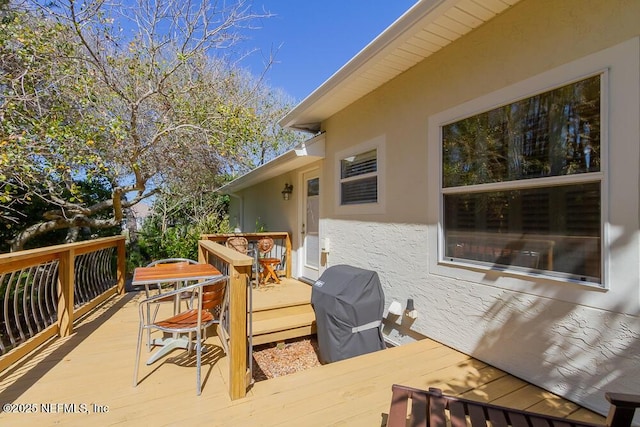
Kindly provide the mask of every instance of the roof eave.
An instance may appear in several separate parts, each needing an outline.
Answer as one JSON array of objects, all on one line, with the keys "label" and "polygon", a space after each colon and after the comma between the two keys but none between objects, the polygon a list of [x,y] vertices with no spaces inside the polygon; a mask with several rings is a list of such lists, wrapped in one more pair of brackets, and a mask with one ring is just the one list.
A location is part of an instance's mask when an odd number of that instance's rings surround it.
[{"label": "roof eave", "polygon": [[310,139],[270,161],[222,186],[215,191],[222,194],[232,194],[256,184],[307,165],[319,160],[324,159],[325,153],[324,135],[320,134]]},{"label": "roof eave", "polygon": [[306,98],[295,107],[277,123],[284,128],[318,131],[324,121],[449,45],[518,3],[521,0],[475,0],[471,2],[464,0],[420,0]]},{"label": "roof eave", "polygon": [[427,0],[418,2],[407,11],[371,42],[295,107],[286,114],[278,123],[282,128],[291,128],[306,131],[320,131],[321,123],[327,117],[319,117],[310,123],[295,123],[297,119],[307,110],[323,98],[331,95],[331,92],[352,75],[356,73],[367,63],[409,29],[417,22],[433,11],[438,6],[455,0]]}]

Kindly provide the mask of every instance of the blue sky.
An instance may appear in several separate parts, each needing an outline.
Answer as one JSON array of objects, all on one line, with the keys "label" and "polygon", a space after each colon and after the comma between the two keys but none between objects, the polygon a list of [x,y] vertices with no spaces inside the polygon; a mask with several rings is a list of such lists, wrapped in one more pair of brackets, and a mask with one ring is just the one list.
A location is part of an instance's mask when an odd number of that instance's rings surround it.
[{"label": "blue sky", "polygon": [[277,50],[274,64],[266,75],[267,82],[270,86],[281,89],[299,101],[305,98],[414,4],[417,0],[253,0],[254,10],[261,11],[263,8],[276,16],[253,22],[262,28],[248,32],[249,39],[242,44],[243,49],[257,48],[258,50],[240,64],[250,69],[254,75],[260,74],[264,68],[264,63],[272,50]]}]

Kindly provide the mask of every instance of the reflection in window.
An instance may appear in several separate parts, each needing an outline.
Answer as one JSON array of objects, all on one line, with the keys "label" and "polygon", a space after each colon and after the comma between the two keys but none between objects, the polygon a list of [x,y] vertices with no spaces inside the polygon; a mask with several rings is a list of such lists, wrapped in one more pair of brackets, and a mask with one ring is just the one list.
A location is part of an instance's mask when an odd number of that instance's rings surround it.
[{"label": "reflection in window", "polygon": [[600,171],[600,75],[495,109],[443,126],[443,175],[444,187],[449,187],[594,172]]},{"label": "reflection in window", "polygon": [[546,274],[597,283],[602,282],[601,219],[601,179],[600,169],[601,135],[601,76],[598,75],[442,126],[442,195],[443,199],[444,259]]}]

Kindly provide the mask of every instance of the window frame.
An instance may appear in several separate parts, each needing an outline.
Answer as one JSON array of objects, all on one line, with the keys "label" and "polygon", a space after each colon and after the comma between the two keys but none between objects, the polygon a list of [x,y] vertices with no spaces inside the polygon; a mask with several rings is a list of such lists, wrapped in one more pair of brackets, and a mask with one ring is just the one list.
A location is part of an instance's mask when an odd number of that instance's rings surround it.
[{"label": "window frame", "polygon": [[[385,152],[386,138],[382,135],[357,145],[335,153],[335,208],[337,214],[371,214],[384,213],[385,209]],[[368,179],[376,176],[377,186],[377,202],[372,202],[362,203],[342,204],[342,182],[353,182],[362,179]],[[376,172],[371,172],[354,177],[344,178],[341,177],[341,162],[346,158],[366,153],[376,149]]]},{"label": "window frame", "polygon": [[[555,286],[559,283],[569,283],[592,288],[606,290],[609,286],[609,273],[608,269],[610,255],[607,243],[609,239],[606,225],[608,221],[608,180],[610,119],[609,114],[612,93],[610,71],[612,59],[598,58],[599,53],[591,56],[540,74],[428,117],[428,151],[430,168],[437,168],[438,178],[430,181],[429,193],[438,198],[436,230],[431,231],[430,240],[436,242],[429,259],[429,269],[431,273],[481,282],[489,280],[494,283],[498,281],[507,288],[519,287],[523,280],[549,283]],[[444,195],[474,191],[494,191],[576,184],[585,182],[600,182],[601,222],[600,239],[600,250],[601,276],[599,282],[586,282],[574,277],[552,274],[547,274],[543,271],[528,271],[524,269],[490,265],[457,259],[452,260],[445,258]],[[443,188],[443,155],[442,150],[443,126],[524,99],[595,76],[601,75],[601,148],[600,171],[573,175],[558,176],[455,187]]]}]

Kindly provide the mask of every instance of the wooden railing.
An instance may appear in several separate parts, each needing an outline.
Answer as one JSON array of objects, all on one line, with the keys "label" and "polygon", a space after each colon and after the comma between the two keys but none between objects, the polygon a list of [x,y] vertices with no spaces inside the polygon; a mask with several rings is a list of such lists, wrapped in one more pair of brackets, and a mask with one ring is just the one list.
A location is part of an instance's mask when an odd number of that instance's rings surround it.
[{"label": "wooden railing", "polygon": [[229,355],[229,392],[232,399],[237,399],[245,396],[248,387],[251,383],[250,355],[251,345],[248,319],[248,303],[254,258],[240,253],[225,246],[226,241],[231,237],[244,236],[248,241],[250,246],[254,246],[261,238],[270,237],[274,240],[273,250],[261,256],[280,258],[283,269],[278,273],[291,278],[291,241],[288,232],[266,232],[262,233],[213,234],[203,235],[199,243],[199,262],[209,263],[215,266],[222,272],[230,276],[229,291],[229,309],[227,325],[220,325],[219,337],[228,341]]},{"label": "wooden railing", "polygon": [[247,389],[251,382],[251,370],[249,365],[251,359],[248,353],[250,348],[247,317],[248,308],[247,301],[248,288],[253,262],[253,258],[226,247],[212,240],[200,240],[198,246],[199,262],[212,264],[225,274],[229,275],[229,287],[228,291],[229,311],[226,323],[219,326],[218,334],[221,340],[227,340],[229,367],[229,392],[231,399],[237,399],[245,396]]},{"label": "wooden railing", "polygon": [[0,254],[0,299],[2,303],[0,315],[0,372],[54,336],[64,337],[72,334],[74,320],[88,312],[93,308],[116,293],[123,294],[125,277],[125,237],[119,236],[89,241],[48,247],[5,254]]},{"label": "wooden railing", "polygon": [[265,237],[271,237],[274,241],[274,246],[270,252],[263,256],[273,258],[278,258],[282,260],[280,269],[278,269],[278,274],[290,278],[291,276],[291,240],[288,232],[261,232],[259,233],[240,233],[218,234],[207,234],[200,236],[204,239],[224,245],[227,240],[231,237],[243,236],[247,239],[250,247],[255,247],[258,241]]}]

